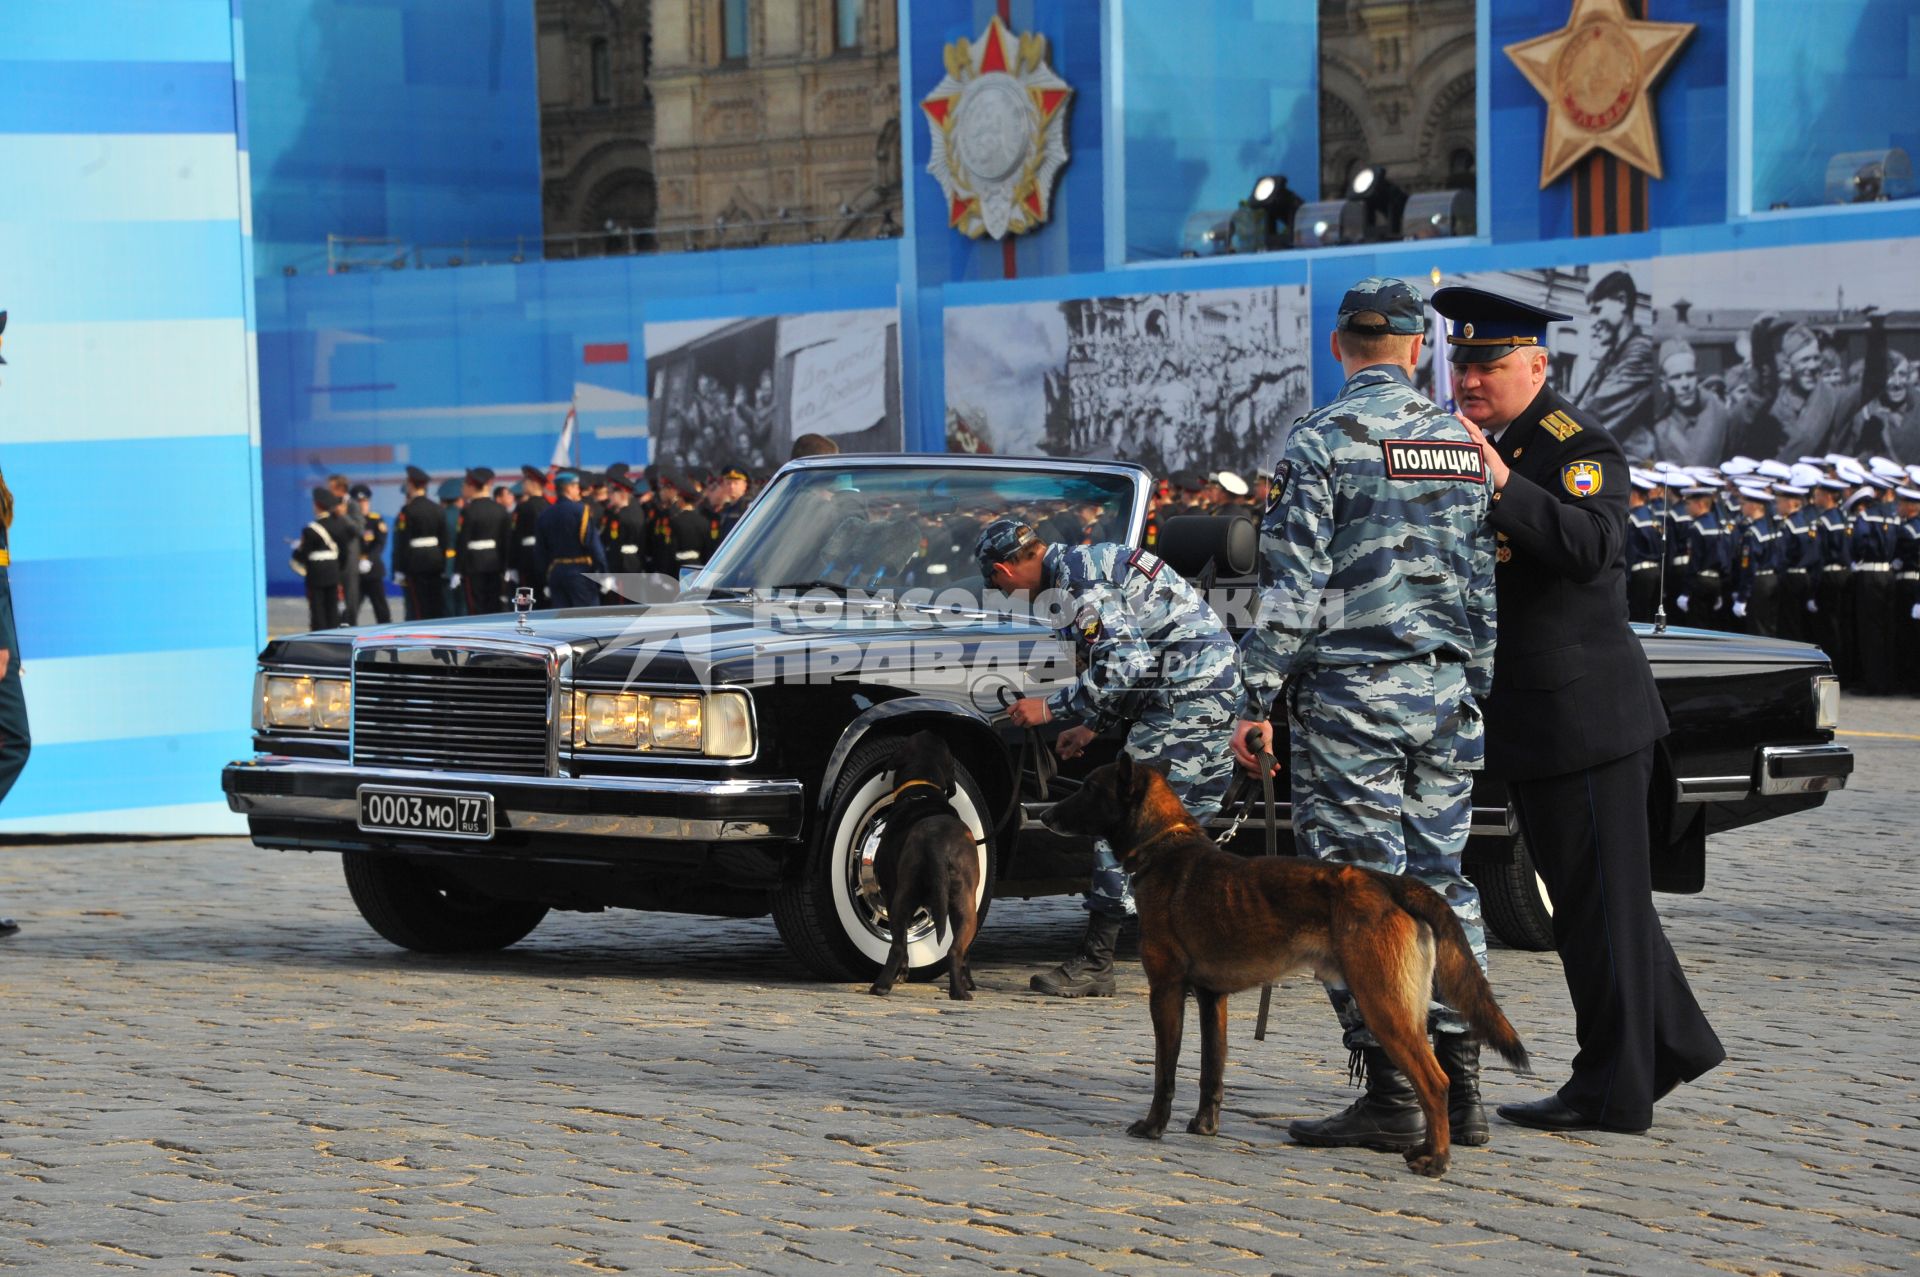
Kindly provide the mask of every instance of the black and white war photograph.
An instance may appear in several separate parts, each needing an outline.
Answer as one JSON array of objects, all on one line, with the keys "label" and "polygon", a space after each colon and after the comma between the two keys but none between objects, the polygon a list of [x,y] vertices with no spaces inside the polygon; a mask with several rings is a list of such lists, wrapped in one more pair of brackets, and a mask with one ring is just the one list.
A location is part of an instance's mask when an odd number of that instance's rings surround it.
[{"label": "black and white war photograph", "polygon": [[894,450],[902,446],[897,310],[863,309],[785,315],[664,322],[645,325],[651,457],[692,470],[718,470],[732,465],[765,475],[787,459],[794,439],[813,434],[833,440],[842,451]]},{"label": "black and white war photograph", "polygon": [[1776,248],[1448,276],[1444,283],[1470,285],[1574,316],[1552,328],[1552,373],[1556,388],[1605,425],[1634,462],[1710,467],[1732,457],[1792,462],[1806,456],[1885,457],[1920,464],[1920,314],[1910,284],[1920,272],[1920,254],[1913,242],[1895,240]]},{"label": "black and white war photograph", "polygon": [[951,450],[1131,461],[1158,473],[1230,471],[1249,478],[1270,468],[1285,430],[1310,404],[1307,289],[1300,285],[1100,297],[948,309],[945,320],[948,446]]}]

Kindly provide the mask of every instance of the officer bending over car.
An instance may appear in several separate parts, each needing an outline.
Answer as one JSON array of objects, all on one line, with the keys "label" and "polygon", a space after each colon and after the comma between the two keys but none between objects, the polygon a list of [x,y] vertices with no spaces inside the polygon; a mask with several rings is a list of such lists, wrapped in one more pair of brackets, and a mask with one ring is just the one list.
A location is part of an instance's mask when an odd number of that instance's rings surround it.
[{"label": "officer bending over car", "polygon": [[[1127,724],[1125,750],[1133,759],[1157,766],[1194,818],[1203,822],[1218,812],[1232,777],[1232,757],[1218,744],[1234,719],[1242,695],[1234,644],[1225,627],[1194,588],[1153,552],[1110,543],[1076,546],[1048,545],[1025,523],[1003,517],[986,526],[975,553],[988,587],[1030,599],[1037,591],[1058,591],[1068,623],[1059,632],[1074,648],[1079,677],[1047,698],[1025,697],[1010,706],[1010,720],[1024,729],[1056,720],[1075,721],[1055,742],[1062,758],[1076,758],[1099,731]],[[1109,996],[1114,992],[1113,957],[1122,922],[1136,910],[1131,891],[1110,845],[1096,841],[1096,864],[1086,902],[1090,922],[1078,954],[1029,982],[1034,991],[1062,997]]]}]

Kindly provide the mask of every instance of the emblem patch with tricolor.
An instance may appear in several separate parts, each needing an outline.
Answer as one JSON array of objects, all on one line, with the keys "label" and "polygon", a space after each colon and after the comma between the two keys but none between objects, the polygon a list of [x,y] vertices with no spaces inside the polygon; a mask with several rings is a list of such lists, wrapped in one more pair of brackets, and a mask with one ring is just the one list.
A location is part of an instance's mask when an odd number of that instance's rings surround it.
[{"label": "emblem patch with tricolor", "polygon": [[1582,461],[1567,464],[1562,471],[1563,485],[1572,496],[1584,498],[1598,493],[1602,486],[1602,473],[1598,464],[1588,461]]}]

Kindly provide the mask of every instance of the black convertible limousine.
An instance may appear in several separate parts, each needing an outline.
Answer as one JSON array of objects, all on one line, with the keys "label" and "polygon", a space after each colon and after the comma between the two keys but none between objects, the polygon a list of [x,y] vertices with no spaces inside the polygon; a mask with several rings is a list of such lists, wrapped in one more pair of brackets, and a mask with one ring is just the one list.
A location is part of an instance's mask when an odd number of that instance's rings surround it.
[{"label": "black convertible limousine", "polygon": [[[983,590],[970,553],[978,527],[1005,513],[1032,521],[1096,518],[1118,540],[1140,543],[1151,477],[1132,464],[940,455],[834,456],[788,464],[704,569],[684,584],[618,582],[630,598],[664,587],[669,601],[324,631],[270,642],[259,658],[254,714],[256,754],[224,768],[223,790],[261,848],[342,852],[348,890],[370,926],[396,945],[429,953],[498,949],[525,937],[550,910],[639,909],[735,917],[771,914],[793,954],[822,977],[867,980],[885,959],[890,934],[871,863],[888,797],[894,741],[925,726],[942,731],[962,766],[956,805],[981,840],[982,898],[1077,893],[1088,881],[1090,846],[1049,833],[1038,823],[1049,796],[1113,754],[1117,736],[1065,767],[1046,795],[1000,707],[1013,692],[1043,692],[1073,675],[1072,657],[1046,622]],[[1852,772],[1852,753],[1834,742],[1839,691],[1823,653],[1800,643],[1699,631],[1641,632],[1671,723],[1648,796],[1660,890],[1703,890],[1708,836],[1821,804]],[[1551,909],[1509,816],[1499,776],[1477,783],[1468,863],[1494,933],[1517,948],[1550,947]],[[1246,517],[1170,518],[1156,545],[1168,562],[1203,586],[1232,626],[1251,620],[1256,529]],[[920,918],[909,953],[917,973],[938,968],[945,948]]]}]

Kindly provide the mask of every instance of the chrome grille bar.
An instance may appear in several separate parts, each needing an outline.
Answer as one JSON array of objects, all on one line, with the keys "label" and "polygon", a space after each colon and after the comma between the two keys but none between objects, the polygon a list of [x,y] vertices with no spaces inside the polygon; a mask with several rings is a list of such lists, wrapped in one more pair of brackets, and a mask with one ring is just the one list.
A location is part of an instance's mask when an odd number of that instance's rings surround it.
[{"label": "chrome grille bar", "polygon": [[433,646],[418,648],[371,648],[357,651],[354,657],[352,758],[355,764],[449,772],[472,771],[541,776],[550,774],[550,709],[552,693],[548,661],[539,655]]}]

